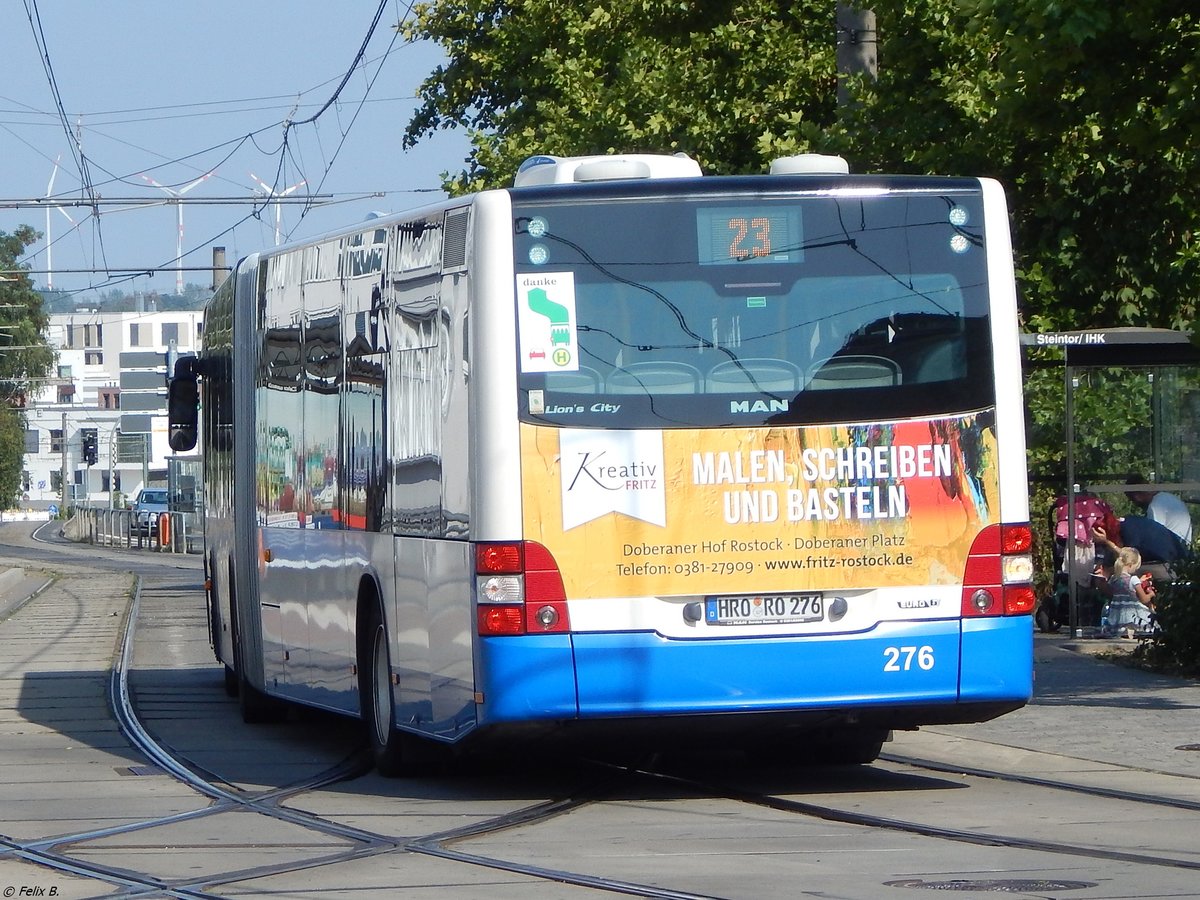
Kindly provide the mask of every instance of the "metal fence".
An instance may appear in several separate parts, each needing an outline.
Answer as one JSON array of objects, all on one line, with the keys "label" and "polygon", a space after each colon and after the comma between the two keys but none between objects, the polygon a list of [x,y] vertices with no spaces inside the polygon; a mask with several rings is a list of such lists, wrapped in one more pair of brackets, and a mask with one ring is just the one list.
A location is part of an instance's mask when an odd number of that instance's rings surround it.
[{"label": "metal fence", "polygon": [[144,526],[137,522],[131,509],[78,509],[78,540],[99,545],[112,547],[153,549],[161,552],[182,553],[196,553],[202,550],[203,536],[197,513],[170,512],[150,514],[148,525]]}]

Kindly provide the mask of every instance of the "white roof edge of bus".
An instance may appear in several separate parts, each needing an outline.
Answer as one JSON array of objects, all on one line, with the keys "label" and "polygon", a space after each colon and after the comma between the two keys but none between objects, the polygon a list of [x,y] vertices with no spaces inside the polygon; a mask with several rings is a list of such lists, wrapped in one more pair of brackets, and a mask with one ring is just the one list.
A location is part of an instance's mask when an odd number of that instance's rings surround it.
[{"label": "white roof edge of bus", "polygon": [[698,177],[702,175],[699,164],[685,153],[671,154],[628,154],[561,157],[542,155],[531,157],[521,165],[514,180],[514,187],[534,185],[665,178]]},{"label": "white roof edge of bus", "polygon": [[832,155],[808,153],[778,158],[771,162],[769,171],[770,175],[816,174],[837,174],[844,175],[849,174],[849,164],[843,157]]}]

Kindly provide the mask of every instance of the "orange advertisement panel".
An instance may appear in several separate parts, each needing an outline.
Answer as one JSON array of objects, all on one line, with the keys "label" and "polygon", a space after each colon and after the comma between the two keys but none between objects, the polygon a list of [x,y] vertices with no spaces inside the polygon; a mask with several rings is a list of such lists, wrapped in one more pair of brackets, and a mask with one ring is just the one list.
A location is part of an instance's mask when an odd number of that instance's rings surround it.
[{"label": "orange advertisement panel", "polygon": [[980,529],[999,520],[997,456],[992,414],[982,414],[882,424],[701,430],[629,431],[521,426],[525,536],[545,545],[557,560],[569,598],[849,589],[961,582],[969,547]]}]

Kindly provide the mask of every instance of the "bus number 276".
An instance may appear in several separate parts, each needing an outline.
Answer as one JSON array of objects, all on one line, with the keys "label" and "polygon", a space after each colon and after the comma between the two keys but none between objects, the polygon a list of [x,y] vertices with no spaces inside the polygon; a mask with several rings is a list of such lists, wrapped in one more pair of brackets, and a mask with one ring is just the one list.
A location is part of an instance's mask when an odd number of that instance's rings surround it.
[{"label": "bus number 276", "polygon": [[883,671],[888,672],[908,671],[912,669],[914,661],[919,668],[927,671],[932,669],[935,664],[933,648],[928,645],[918,647],[886,647],[883,652],[886,660]]}]

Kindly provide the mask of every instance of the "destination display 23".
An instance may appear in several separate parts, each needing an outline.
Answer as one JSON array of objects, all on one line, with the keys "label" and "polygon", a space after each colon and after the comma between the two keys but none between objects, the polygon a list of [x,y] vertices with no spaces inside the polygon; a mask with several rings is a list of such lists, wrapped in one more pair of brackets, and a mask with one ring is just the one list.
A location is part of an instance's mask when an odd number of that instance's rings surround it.
[{"label": "destination display 23", "polygon": [[788,624],[820,621],[824,620],[824,603],[822,594],[777,594],[716,597],[705,599],[705,618],[708,625]]}]

